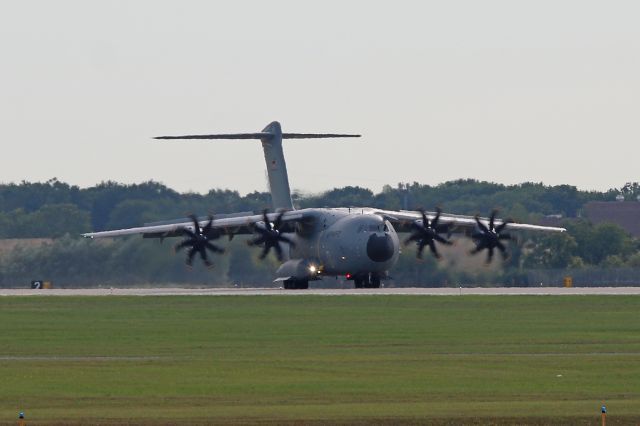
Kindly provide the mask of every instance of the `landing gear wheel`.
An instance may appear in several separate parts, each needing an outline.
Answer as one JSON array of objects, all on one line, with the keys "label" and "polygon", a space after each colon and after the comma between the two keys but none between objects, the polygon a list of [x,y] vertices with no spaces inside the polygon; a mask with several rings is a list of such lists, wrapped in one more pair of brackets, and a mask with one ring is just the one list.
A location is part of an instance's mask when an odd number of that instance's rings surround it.
[{"label": "landing gear wheel", "polygon": [[287,280],[285,281],[284,282],[284,289],[289,290],[303,289],[307,289],[309,288],[309,284],[308,280]]},{"label": "landing gear wheel", "polygon": [[372,274],[370,282],[370,288],[380,288],[381,286],[381,280],[380,276]]}]

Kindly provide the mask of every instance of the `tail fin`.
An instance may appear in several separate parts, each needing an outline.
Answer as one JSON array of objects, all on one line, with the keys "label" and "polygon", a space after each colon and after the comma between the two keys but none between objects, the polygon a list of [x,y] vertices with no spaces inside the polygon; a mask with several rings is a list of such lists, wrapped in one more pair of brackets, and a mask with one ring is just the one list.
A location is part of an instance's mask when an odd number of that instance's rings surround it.
[{"label": "tail fin", "polygon": [[172,136],[163,136],[153,138],[155,139],[259,139],[262,143],[269,181],[272,203],[274,210],[282,209],[289,210],[293,210],[293,205],[291,197],[287,171],[282,146],[282,139],[289,139],[331,138],[354,137],[360,137],[360,135],[346,134],[317,134],[295,133],[282,133],[280,122],[274,121],[265,127],[262,132],[250,133]]},{"label": "tail fin", "polygon": [[291,197],[286,164],[282,147],[282,133],[280,124],[276,120],[268,125],[262,131],[271,136],[261,138],[265,161],[268,174],[272,203],[274,210],[283,209],[290,210],[294,209]]}]

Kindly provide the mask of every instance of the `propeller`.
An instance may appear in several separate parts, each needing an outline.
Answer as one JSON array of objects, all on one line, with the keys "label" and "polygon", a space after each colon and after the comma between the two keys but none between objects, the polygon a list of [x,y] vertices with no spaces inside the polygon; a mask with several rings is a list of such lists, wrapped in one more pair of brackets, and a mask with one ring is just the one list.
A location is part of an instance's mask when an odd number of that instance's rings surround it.
[{"label": "propeller", "polygon": [[186,265],[191,266],[195,255],[199,253],[202,260],[207,267],[211,267],[214,265],[208,260],[207,250],[217,253],[225,253],[223,249],[210,242],[220,237],[220,231],[213,229],[213,224],[214,220],[212,215],[208,216],[209,221],[202,229],[199,225],[198,220],[194,214],[189,216],[193,223],[193,231],[187,228],[182,228],[181,232],[186,238],[181,242],[175,245],[174,249],[177,252],[184,248],[190,247],[187,253]]},{"label": "propeller", "polygon": [[436,247],[435,242],[438,242],[446,245],[450,245],[453,243],[438,234],[449,231],[451,224],[439,224],[441,209],[437,207],[437,211],[436,215],[430,223],[424,211],[425,210],[420,210],[422,217],[422,224],[418,224],[416,220],[412,224],[412,234],[404,241],[405,245],[415,241],[418,246],[417,257],[422,259],[422,253],[425,246],[429,246],[430,250],[437,259],[442,258]]},{"label": "propeller", "polygon": [[278,260],[282,261],[283,257],[282,249],[279,243],[284,242],[293,247],[296,244],[289,238],[281,233],[282,218],[285,212],[283,211],[277,216],[275,222],[271,223],[268,218],[266,208],[263,212],[263,222],[261,223],[254,224],[254,229],[258,235],[252,240],[248,241],[249,246],[263,245],[263,250],[260,256],[260,259],[264,259],[268,254],[272,248],[275,250]]},{"label": "propeller", "polygon": [[505,246],[502,241],[512,239],[511,235],[503,232],[508,223],[513,222],[509,219],[507,219],[497,226],[495,226],[495,218],[498,211],[493,209],[489,221],[488,226],[479,219],[477,214],[475,218],[478,228],[472,235],[472,239],[476,242],[476,246],[471,252],[471,254],[476,254],[485,249],[488,250],[486,263],[489,264],[492,260],[494,255],[494,251],[497,247],[504,261],[509,257]]}]

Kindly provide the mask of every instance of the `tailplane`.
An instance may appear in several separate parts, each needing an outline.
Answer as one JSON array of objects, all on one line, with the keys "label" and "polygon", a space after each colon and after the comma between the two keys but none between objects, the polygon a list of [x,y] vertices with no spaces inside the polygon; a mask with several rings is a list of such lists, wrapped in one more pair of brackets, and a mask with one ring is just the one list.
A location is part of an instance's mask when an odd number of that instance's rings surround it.
[{"label": "tailplane", "polygon": [[198,135],[170,136],[163,136],[153,138],[155,139],[257,139],[261,141],[263,148],[268,175],[273,208],[275,210],[292,210],[294,209],[291,197],[287,171],[282,146],[282,139],[310,139],[329,138],[360,137],[360,135],[351,134],[315,133],[282,133],[280,122],[274,121],[265,127],[262,132],[250,133],[222,134]]}]

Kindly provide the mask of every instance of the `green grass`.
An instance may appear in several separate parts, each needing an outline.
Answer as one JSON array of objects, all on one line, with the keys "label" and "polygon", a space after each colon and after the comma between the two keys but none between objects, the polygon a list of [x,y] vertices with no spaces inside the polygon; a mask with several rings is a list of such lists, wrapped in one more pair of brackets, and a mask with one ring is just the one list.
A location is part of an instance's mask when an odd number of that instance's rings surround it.
[{"label": "green grass", "polygon": [[259,423],[320,423],[549,424],[557,423],[598,424],[600,404],[605,401],[610,411],[608,424],[640,423],[640,296],[473,296],[451,297],[355,296],[244,297],[0,297],[0,423],[14,424],[17,412],[24,409],[30,424],[118,424]]}]

